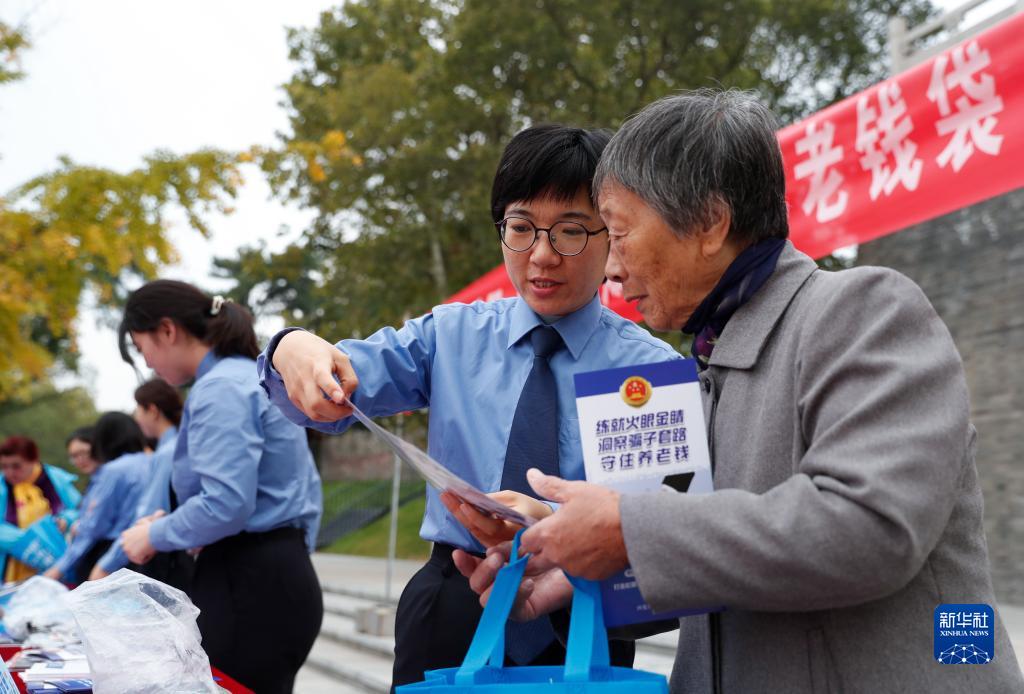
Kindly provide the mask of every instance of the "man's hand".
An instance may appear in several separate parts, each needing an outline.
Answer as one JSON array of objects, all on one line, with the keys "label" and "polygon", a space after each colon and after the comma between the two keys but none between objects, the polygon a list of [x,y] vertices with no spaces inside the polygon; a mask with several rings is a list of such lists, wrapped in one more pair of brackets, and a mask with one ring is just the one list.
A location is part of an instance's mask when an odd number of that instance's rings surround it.
[{"label": "man's hand", "polygon": [[[511,540],[522,526],[506,521],[494,518],[480,512],[476,508],[450,493],[444,492],[440,497],[445,506],[460,523],[469,530],[477,540],[487,548]],[[515,510],[524,515],[532,517],[538,520],[551,515],[552,511],[548,505],[534,498],[517,492],[504,490],[486,495],[498,502]]]},{"label": "man's hand", "polygon": [[[312,333],[296,330],[285,335],[278,343],[273,355],[272,365],[280,373],[290,400],[301,412],[314,421],[332,422],[351,415],[352,409],[347,403],[347,398],[357,388],[358,380],[348,357],[333,345]],[[335,380],[335,373],[341,383]]]},{"label": "man's hand", "polygon": [[106,577],[110,575],[107,571],[102,568],[97,564],[92,569],[87,579],[90,581],[98,580]]},{"label": "man's hand", "polygon": [[[562,571],[551,567],[541,560],[532,559],[528,564],[511,613],[511,618],[517,621],[529,621],[564,607],[572,601],[572,587]],[[461,573],[469,579],[470,587],[481,596],[480,604],[486,606],[498,572],[507,563],[512,544],[508,542],[488,548],[487,557],[482,559],[456,549],[452,555],[454,563]]]},{"label": "man's hand", "polygon": [[58,581],[62,578],[62,572],[58,569],[56,567],[52,567],[43,573],[43,577]]},{"label": "man's hand", "polygon": [[158,511],[139,520],[132,527],[122,532],[121,537],[122,548],[127,556],[133,563],[141,565],[146,563],[152,559],[156,552],[150,541],[150,528],[154,520],[164,515],[162,511]]},{"label": "man's hand", "polygon": [[56,522],[57,526],[61,533],[66,532],[68,527],[67,520],[61,517],[57,517]]},{"label": "man's hand", "polygon": [[528,529],[521,538],[521,549],[562,569],[571,575],[592,580],[603,580],[628,566],[628,557],[623,539],[619,509],[620,493],[601,486],[581,481],[568,481],[530,469],[527,473],[527,479],[535,491],[542,497],[561,504],[557,512]]}]

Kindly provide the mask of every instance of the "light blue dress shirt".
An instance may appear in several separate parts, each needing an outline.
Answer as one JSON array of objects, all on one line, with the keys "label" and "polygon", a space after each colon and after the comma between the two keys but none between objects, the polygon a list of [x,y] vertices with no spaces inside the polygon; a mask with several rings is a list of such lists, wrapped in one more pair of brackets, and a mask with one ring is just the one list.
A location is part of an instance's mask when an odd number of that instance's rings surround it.
[{"label": "light blue dress shirt", "polygon": [[[142,452],[126,454],[98,467],[94,473],[80,508],[80,514],[75,535],[65,552],[55,565],[65,576],[98,540],[109,539],[117,541],[122,531],[131,526],[135,519],[135,511],[141,495],[149,479],[150,455]],[[88,576],[79,576],[78,580],[84,580]],[[97,564],[106,569],[101,560]]]},{"label": "light blue dress shirt", "polygon": [[314,547],[322,509],[322,488],[303,429],[287,421],[277,408],[271,406],[258,383],[253,360],[238,356],[220,358],[210,351],[199,365],[193,387],[186,401],[174,451],[172,481],[180,506],[172,513],[153,522],[149,537],[154,548],[163,552],[201,547],[244,531],[257,534],[286,526],[303,529],[310,552]]},{"label": "light blue dress shirt", "polygon": [[[151,514],[158,509],[170,512],[170,485],[174,447],[177,435],[177,427],[170,426],[161,436],[157,443],[157,447],[150,460],[149,475],[145,488],[140,496],[134,516],[134,521]],[[98,563],[108,574],[128,565],[130,561],[123,549],[120,537],[118,537]]]},{"label": "light blue dress shirt", "polygon": [[[441,305],[427,315],[407,322],[401,329],[384,328],[365,340],[343,340],[336,345],[349,356],[360,383],[352,399],[368,416],[379,417],[429,406],[428,453],[467,481],[486,493],[499,490],[509,433],[521,391],[535,360],[527,333],[544,321],[519,297],[484,303]],[[634,364],[655,363],[681,357],[672,347],[602,306],[596,296],[588,305],[552,324],[567,345],[549,359],[557,382],[559,409],[559,459],[561,476],[568,479],[585,478],[573,382],[574,373]],[[434,488],[428,486],[426,510],[420,533],[423,539],[482,552],[482,546],[447,511]],[[329,433],[341,433],[355,421],[352,417],[328,424],[307,419],[289,400],[280,376],[267,357],[286,331],[280,332],[258,359],[261,381],[271,399],[292,422]]]}]

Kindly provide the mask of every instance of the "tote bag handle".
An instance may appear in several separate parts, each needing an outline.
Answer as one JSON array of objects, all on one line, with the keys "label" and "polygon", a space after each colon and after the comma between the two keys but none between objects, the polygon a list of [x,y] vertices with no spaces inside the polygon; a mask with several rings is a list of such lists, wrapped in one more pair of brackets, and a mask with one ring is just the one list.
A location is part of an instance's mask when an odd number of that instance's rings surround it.
[{"label": "tote bag handle", "polygon": [[[504,661],[504,639],[505,627],[531,554],[519,557],[520,529],[513,541],[509,564],[500,570],[493,585],[490,598],[483,612],[473,639],[462,665],[455,674],[454,683],[458,685],[474,684],[477,673],[487,665],[500,669]],[[569,581],[575,586],[565,669],[565,681],[589,681],[592,668],[609,666],[609,659],[607,639],[598,583],[569,576]]]}]

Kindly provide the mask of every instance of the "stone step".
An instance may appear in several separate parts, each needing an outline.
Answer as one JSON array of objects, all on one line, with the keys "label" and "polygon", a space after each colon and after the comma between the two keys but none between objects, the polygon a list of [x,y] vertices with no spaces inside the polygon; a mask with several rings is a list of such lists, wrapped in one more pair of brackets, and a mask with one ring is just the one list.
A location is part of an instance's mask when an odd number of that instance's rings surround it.
[{"label": "stone step", "polygon": [[638,651],[644,651],[659,654],[674,660],[676,654],[679,634],[678,630],[675,630],[654,635],[637,641]]},{"label": "stone step", "polygon": [[400,590],[395,591],[390,599],[386,598],[383,591],[369,590],[357,587],[348,586],[337,582],[322,581],[321,585],[324,595],[341,596],[376,604],[392,604],[397,606]]},{"label": "stone step", "polygon": [[391,661],[394,656],[394,639],[390,637],[379,637],[357,632],[354,620],[326,612],[319,638],[326,639],[350,649]]},{"label": "stone step", "polygon": [[[349,691],[367,692],[371,694],[387,694],[390,690],[392,663],[390,658],[385,659],[362,650],[349,648],[344,645],[322,635],[315,643],[303,669],[311,669],[337,683],[340,691]],[[296,691],[304,691],[296,686]],[[348,687],[343,690],[339,687]]]},{"label": "stone step", "polygon": [[293,691],[302,694],[363,694],[366,690],[360,687],[351,686],[329,674],[307,664],[299,672],[295,682]]},{"label": "stone step", "polygon": [[[384,594],[361,590],[356,590],[338,585],[329,588],[324,587],[324,604],[326,613],[349,619],[355,619],[357,609],[376,604],[385,604]],[[674,660],[678,638],[678,631],[672,631],[637,640],[637,652],[647,652]]]},{"label": "stone step", "polygon": [[[327,611],[320,636],[321,640],[328,640],[349,650],[390,661],[393,657],[394,640],[389,637],[377,637],[357,632],[353,619]],[[668,675],[671,671],[675,655],[674,633],[659,635],[638,641],[635,667],[646,670]]]},{"label": "stone step", "polygon": [[376,604],[368,601],[341,595],[324,593],[323,600],[325,613],[343,617],[350,619],[356,619],[357,612],[360,608],[364,608]]}]

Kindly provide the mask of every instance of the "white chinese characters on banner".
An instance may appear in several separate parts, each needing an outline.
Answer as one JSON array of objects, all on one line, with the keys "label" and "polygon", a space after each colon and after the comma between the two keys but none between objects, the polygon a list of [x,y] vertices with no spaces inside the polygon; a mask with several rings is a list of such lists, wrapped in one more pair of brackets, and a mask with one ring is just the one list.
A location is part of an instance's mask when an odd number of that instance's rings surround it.
[{"label": "white chinese characters on banner", "polygon": [[861,169],[871,172],[870,198],[875,201],[883,191],[887,197],[900,185],[910,191],[916,190],[921,177],[922,161],[916,157],[917,145],[909,137],[913,131],[913,123],[910,117],[898,83],[892,82],[881,86],[876,92],[878,109],[870,104],[869,95],[861,96],[857,102],[857,134],[855,148],[864,155],[860,158]]},{"label": "white chinese characters on banner", "polygon": [[[950,163],[954,172],[958,172],[977,149],[989,155],[998,155],[1004,137],[993,133],[998,121],[995,115],[1003,111],[1003,101],[996,91],[995,79],[990,75],[982,72],[990,63],[989,51],[981,49],[976,39],[965,47],[961,45],[938,57],[934,63],[926,98],[936,104],[942,118],[935,123],[939,136],[953,135],[936,159],[941,168]],[[956,88],[963,92],[951,104],[950,92]],[[951,57],[952,69],[947,73]]]},{"label": "white chinese characters on banner", "polygon": [[809,188],[802,204],[802,211],[807,215],[811,215],[813,210],[817,222],[827,222],[838,218],[844,213],[848,200],[847,192],[840,189],[844,179],[842,175],[832,167],[843,159],[843,146],[834,144],[835,128],[831,122],[825,120],[820,127],[814,122],[809,123],[806,128],[804,137],[795,142],[795,149],[798,155],[808,155],[805,159],[794,166],[794,178],[799,181],[809,177]]}]

